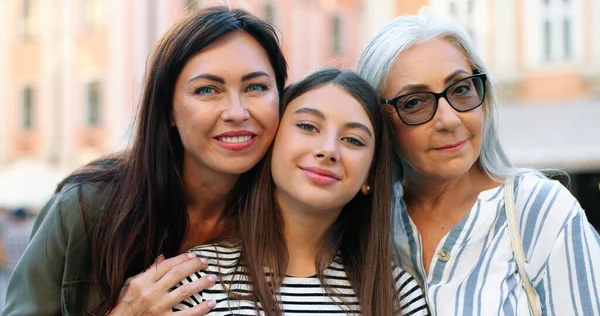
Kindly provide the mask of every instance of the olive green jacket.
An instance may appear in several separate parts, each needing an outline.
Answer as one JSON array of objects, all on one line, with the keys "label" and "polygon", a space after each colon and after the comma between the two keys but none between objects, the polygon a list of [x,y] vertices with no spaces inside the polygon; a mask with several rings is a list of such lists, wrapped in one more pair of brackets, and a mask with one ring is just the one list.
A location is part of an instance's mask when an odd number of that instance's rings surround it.
[{"label": "olive green jacket", "polygon": [[[35,223],[30,243],[14,271],[8,285],[5,309],[2,312],[1,316],[34,315],[38,316],[49,315],[83,315],[99,302],[99,290],[92,281],[92,270],[90,246],[90,234],[107,198],[111,191],[106,183],[93,183],[95,184],[68,185],[52,198],[41,211]],[[80,205],[78,187],[84,202],[84,212]]]}]

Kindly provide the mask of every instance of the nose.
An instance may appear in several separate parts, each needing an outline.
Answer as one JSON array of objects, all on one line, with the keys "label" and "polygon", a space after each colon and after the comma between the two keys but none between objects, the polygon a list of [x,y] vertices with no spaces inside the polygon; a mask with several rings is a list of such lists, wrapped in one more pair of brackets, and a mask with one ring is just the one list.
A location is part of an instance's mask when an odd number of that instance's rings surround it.
[{"label": "nose", "polygon": [[243,99],[239,93],[236,93],[232,95],[229,103],[226,108],[221,114],[221,119],[226,122],[236,123],[240,123],[245,121],[249,119],[250,115],[248,111],[245,103]]},{"label": "nose", "polygon": [[324,135],[320,145],[316,149],[314,153],[315,158],[319,161],[325,163],[334,164],[340,160],[340,153],[339,144],[335,135]]},{"label": "nose", "polygon": [[438,101],[438,107],[436,113],[434,117],[436,130],[441,131],[455,131],[461,124],[461,119],[458,112],[449,104],[445,98],[440,98]]}]

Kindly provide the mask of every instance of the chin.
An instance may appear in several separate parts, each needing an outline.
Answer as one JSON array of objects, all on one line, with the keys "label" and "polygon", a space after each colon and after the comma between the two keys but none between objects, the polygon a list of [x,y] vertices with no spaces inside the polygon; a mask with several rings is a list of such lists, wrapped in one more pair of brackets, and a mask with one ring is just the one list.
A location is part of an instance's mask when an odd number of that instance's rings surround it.
[{"label": "chin", "polygon": [[431,173],[433,174],[440,178],[448,179],[453,179],[458,178],[468,173],[472,166],[473,165],[466,165],[468,164],[460,165],[452,165],[450,164],[446,166],[441,166],[441,168],[437,167],[439,168]]},{"label": "chin", "polygon": [[253,161],[249,161],[245,158],[243,162],[228,161],[224,159],[220,164],[218,168],[219,172],[225,174],[236,175],[240,175],[249,171],[257,164],[259,160]]},{"label": "chin", "polygon": [[304,194],[301,196],[297,196],[296,199],[300,202],[305,205],[309,208],[315,210],[325,210],[339,208],[343,207],[344,203],[340,203],[340,199],[328,193],[324,194],[314,193],[304,191],[309,194]]}]

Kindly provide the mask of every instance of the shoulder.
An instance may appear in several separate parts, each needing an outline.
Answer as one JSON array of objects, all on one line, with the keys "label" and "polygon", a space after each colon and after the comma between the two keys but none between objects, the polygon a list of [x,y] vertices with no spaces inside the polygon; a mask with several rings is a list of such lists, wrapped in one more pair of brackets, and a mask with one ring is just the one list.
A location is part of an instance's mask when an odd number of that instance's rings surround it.
[{"label": "shoulder", "polygon": [[544,267],[559,238],[576,218],[586,217],[583,210],[574,196],[560,182],[534,174],[522,174],[515,179],[515,209],[521,232],[523,248],[534,270]]},{"label": "shoulder", "polygon": [[526,173],[517,177],[515,181],[515,206],[522,219],[527,222],[520,224],[525,225],[536,223],[536,226],[541,225],[551,225],[551,223],[562,226],[583,211],[578,202],[571,192],[558,181],[546,178],[542,176],[531,173]]},{"label": "shoulder", "polygon": [[72,230],[81,227],[89,229],[96,221],[101,211],[104,207],[113,191],[113,185],[105,182],[88,182],[84,183],[70,183],[63,186],[60,191],[53,196],[42,209],[37,217],[33,228],[34,232],[45,222],[53,226],[59,225],[66,230]]}]

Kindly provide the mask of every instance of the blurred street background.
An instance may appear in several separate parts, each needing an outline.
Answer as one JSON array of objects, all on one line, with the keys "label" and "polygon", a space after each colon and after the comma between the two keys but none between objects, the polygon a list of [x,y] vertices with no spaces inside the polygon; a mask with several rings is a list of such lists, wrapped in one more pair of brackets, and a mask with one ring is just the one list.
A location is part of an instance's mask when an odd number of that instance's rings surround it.
[{"label": "blurred street background", "polygon": [[[28,237],[31,221],[50,196],[59,180],[76,168],[102,155],[124,149],[129,145],[148,52],[161,34],[190,9],[217,4],[245,8],[271,22],[278,28],[290,69],[290,80],[296,79],[315,67],[326,65],[354,67],[360,53],[369,38],[385,23],[396,16],[415,12],[427,5],[435,14],[456,19],[466,27],[490,70],[490,75],[499,85],[502,102],[500,112],[500,135],[511,159],[519,166],[541,168],[558,168],[569,173],[570,183],[561,178],[579,200],[593,225],[600,227],[600,0],[306,0],[214,0],[0,0],[0,223],[0,237],[6,250],[18,253],[24,245],[16,230]],[[12,264],[8,256],[0,257],[0,265],[9,271]],[[6,274],[0,272],[0,285]]]}]

